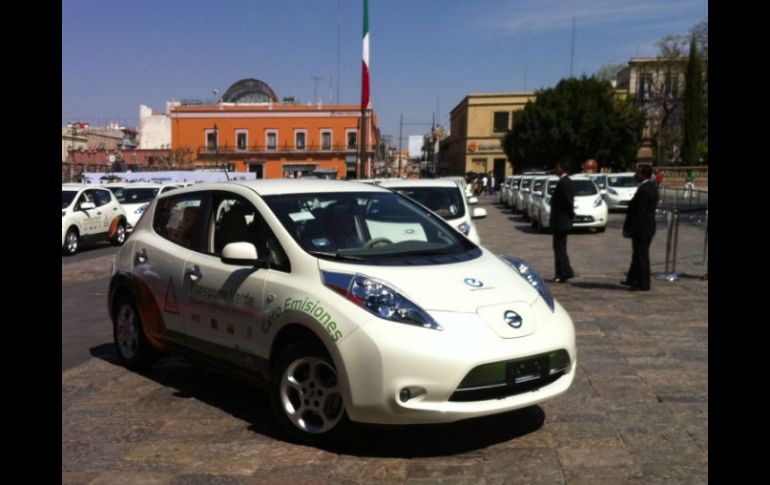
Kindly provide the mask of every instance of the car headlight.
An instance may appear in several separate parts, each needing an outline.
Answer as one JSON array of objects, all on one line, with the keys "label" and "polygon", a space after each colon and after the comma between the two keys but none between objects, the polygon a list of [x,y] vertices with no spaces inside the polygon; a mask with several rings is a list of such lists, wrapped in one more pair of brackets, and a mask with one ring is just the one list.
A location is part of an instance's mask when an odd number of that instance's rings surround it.
[{"label": "car headlight", "polygon": [[546,303],[552,312],[554,312],[554,300],[539,274],[527,263],[523,259],[510,257],[511,256],[500,256],[501,259],[509,265],[523,278],[532,286],[535,288]]},{"label": "car headlight", "polygon": [[618,195],[618,192],[612,188],[609,188],[607,189],[608,193],[609,193],[613,195]]},{"label": "car headlight", "polygon": [[149,202],[138,207],[134,212],[136,214],[143,214],[148,206],[149,204]]},{"label": "car headlight", "polygon": [[458,226],[458,229],[466,236],[468,236],[471,228],[469,224],[465,222],[464,222]]},{"label": "car headlight", "polygon": [[322,271],[322,280],[325,285],[354,303],[380,318],[399,323],[409,324],[436,330],[444,330],[429,314],[402,295],[385,282],[360,274],[350,274]]},{"label": "car headlight", "polygon": [[600,196],[598,196],[595,200],[593,206],[596,207],[600,207],[603,202],[603,198]]}]

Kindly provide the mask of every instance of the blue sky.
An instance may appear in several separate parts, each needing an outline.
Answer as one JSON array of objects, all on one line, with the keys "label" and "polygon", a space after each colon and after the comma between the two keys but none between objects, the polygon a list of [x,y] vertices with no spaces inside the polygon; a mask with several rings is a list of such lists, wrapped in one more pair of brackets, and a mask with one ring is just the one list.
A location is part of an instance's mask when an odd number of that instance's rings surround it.
[{"label": "blue sky", "polygon": [[[337,38],[340,25],[339,100],[343,105],[360,103],[363,0],[131,0],[62,0],[62,123],[79,120],[101,125],[109,120],[136,127],[140,103],[162,111],[167,100],[187,98],[212,98],[215,88],[221,94],[238,79],[257,78],[269,84],[279,97],[292,96],[304,103],[312,101],[315,93],[325,103],[337,101]],[[429,123],[435,112],[437,121],[447,126],[450,111],[469,93],[534,90],[551,87],[569,74],[573,16],[576,24],[573,75],[592,74],[606,63],[626,63],[630,57],[656,54],[655,42],[668,34],[686,34],[692,26],[708,17],[707,0],[370,0],[370,37],[371,99],[383,133],[397,146],[400,114],[409,123]],[[404,137],[425,132],[429,127],[417,124],[404,126]]]}]

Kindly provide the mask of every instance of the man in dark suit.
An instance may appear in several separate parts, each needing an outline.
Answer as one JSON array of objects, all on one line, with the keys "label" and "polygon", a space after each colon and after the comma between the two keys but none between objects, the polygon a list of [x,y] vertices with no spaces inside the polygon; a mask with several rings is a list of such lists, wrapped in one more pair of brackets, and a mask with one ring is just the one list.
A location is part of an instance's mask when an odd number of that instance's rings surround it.
[{"label": "man in dark suit", "polygon": [[650,291],[650,267],[649,250],[656,228],[655,213],[658,202],[658,190],[655,182],[651,178],[653,169],[648,165],[639,165],[636,170],[635,177],[640,184],[629,204],[623,228],[623,236],[632,240],[632,261],[625,280],[620,283],[627,286],[632,291]]},{"label": "man in dark suit", "polygon": [[567,249],[567,237],[572,225],[574,217],[574,194],[571,180],[568,176],[565,164],[560,162],[555,165],[554,173],[560,177],[551,198],[550,226],[553,234],[553,246],[555,261],[555,277],[550,281],[558,283],[563,283],[575,276],[570,264]]}]

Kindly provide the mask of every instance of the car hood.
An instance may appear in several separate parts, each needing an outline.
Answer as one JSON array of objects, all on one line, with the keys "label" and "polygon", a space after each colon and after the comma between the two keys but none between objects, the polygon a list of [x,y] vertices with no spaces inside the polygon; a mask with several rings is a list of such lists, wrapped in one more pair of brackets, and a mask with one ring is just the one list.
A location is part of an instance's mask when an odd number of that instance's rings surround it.
[{"label": "car hood", "polygon": [[577,210],[592,210],[595,208],[594,204],[597,198],[602,196],[596,194],[595,195],[575,197],[574,200],[574,208]]},{"label": "car hood", "polygon": [[353,274],[358,273],[381,280],[425,310],[447,311],[476,313],[480,308],[497,305],[506,302],[518,302],[530,305],[534,304],[540,294],[509,265],[497,256],[484,249],[482,256],[473,260],[459,263],[411,266],[379,266],[348,264],[319,259],[319,270]]},{"label": "car hood", "polygon": [[636,187],[609,187],[616,191],[619,196],[630,197],[628,198],[633,197],[633,196],[637,189]]}]

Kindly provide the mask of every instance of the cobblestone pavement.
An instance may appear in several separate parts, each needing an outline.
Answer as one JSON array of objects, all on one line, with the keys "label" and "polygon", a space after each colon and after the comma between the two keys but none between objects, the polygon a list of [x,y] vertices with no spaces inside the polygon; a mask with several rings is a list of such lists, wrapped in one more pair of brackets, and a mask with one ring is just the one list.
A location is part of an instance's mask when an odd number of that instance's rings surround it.
[{"label": "cobblestone pavement", "polygon": [[[576,326],[579,365],[574,383],[567,393],[541,405],[502,415],[444,425],[422,426],[358,426],[349,443],[331,450],[294,445],[278,438],[264,392],[197,367],[178,357],[166,357],[144,375],[120,368],[106,352],[62,373],[62,482],[100,484],[382,483],[491,483],[595,484],[706,483],[708,464],[708,282],[701,280],[704,230],[696,221],[680,225],[677,270],[686,274],[675,282],[654,280],[650,293],[630,292],[618,284],[630,263],[631,241],[620,237],[623,214],[612,214],[606,233],[581,232],[569,235],[568,251],[577,276],[570,284],[550,284],[551,291],[570,314]],[[485,246],[496,252],[524,257],[546,278],[554,276],[550,234],[535,234],[525,222],[496,203],[496,197],[483,197],[480,203],[490,215],[477,223]],[[664,271],[665,228],[662,217],[651,250],[653,273]],[[78,274],[101,274],[99,267]],[[106,264],[99,258],[88,265]]]}]

